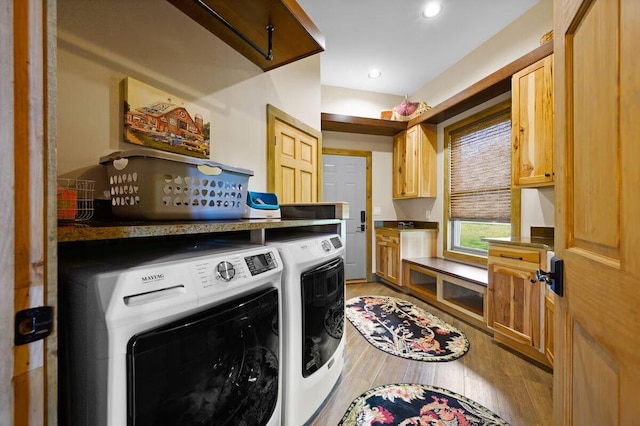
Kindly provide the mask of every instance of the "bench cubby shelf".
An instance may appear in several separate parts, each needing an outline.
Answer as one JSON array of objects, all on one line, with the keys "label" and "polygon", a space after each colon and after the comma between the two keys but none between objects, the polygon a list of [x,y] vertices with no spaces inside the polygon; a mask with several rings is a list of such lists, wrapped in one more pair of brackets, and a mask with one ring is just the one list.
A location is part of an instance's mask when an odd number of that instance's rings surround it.
[{"label": "bench cubby shelf", "polygon": [[403,286],[413,295],[483,330],[491,332],[487,325],[487,271],[482,268],[466,265],[440,258],[425,257],[421,258],[411,258],[403,260]]}]

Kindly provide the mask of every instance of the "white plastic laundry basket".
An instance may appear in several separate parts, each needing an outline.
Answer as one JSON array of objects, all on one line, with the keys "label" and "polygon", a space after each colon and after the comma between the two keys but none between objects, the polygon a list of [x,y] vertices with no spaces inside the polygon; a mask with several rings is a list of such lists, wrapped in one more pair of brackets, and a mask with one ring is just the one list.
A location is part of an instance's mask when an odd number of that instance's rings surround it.
[{"label": "white plastic laundry basket", "polygon": [[115,152],[100,159],[100,163],[107,166],[111,199],[112,212],[115,216],[139,219],[165,220],[186,219],[236,219],[242,216],[247,193],[248,179],[253,175],[253,171],[225,165],[208,160],[194,158],[172,153],[147,149],[135,149]]}]

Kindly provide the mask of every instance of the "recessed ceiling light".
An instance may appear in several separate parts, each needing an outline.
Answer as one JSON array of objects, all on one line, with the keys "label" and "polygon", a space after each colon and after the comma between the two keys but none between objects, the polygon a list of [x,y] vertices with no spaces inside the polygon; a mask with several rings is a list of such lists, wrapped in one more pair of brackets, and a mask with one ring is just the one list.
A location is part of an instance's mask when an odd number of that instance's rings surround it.
[{"label": "recessed ceiling light", "polygon": [[438,2],[429,2],[425,7],[422,13],[423,17],[427,18],[431,18],[436,16],[437,15],[441,12],[442,8],[441,4]]},{"label": "recessed ceiling light", "polygon": [[376,70],[372,70],[368,73],[368,77],[372,79],[374,79],[379,78],[382,74],[380,70],[374,69]]}]

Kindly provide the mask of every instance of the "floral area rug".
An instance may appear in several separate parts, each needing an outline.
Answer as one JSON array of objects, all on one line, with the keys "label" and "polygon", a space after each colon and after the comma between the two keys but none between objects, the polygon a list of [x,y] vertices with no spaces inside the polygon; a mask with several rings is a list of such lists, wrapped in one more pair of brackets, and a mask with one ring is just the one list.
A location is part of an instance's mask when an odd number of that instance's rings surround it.
[{"label": "floral area rug", "polygon": [[383,296],[362,296],[349,299],[346,303],[346,315],[349,320],[368,341],[377,348],[391,354],[405,358],[422,361],[449,361],[459,358],[469,350],[469,342],[466,336],[460,331],[417,306],[403,299]]},{"label": "floral area rug", "polygon": [[423,425],[444,426],[509,425],[503,419],[479,404],[465,397],[444,389],[431,386],[415,384],[395,384],[381,386],[366,392],[353,401],[338,426],[360,426],[377,424],[386,425]]}]

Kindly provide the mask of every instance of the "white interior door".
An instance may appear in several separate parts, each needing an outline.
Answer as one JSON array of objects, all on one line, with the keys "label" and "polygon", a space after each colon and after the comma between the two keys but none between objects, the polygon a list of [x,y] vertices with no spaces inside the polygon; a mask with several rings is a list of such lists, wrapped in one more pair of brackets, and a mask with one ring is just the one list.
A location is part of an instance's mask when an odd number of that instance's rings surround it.
[{"label": "white interior door", "polygon": [[345,201],[349,203],[349,217],[346,221],[346,247],[345,274],[347,280],[359,280],[366,279],[367,275],[366,255],[367,251],[366,237],[368,233],[366,227],[366,202],[367,198],[366,181],[366,158],[357,156],[330,155],[323,154],[323,201]]}]

